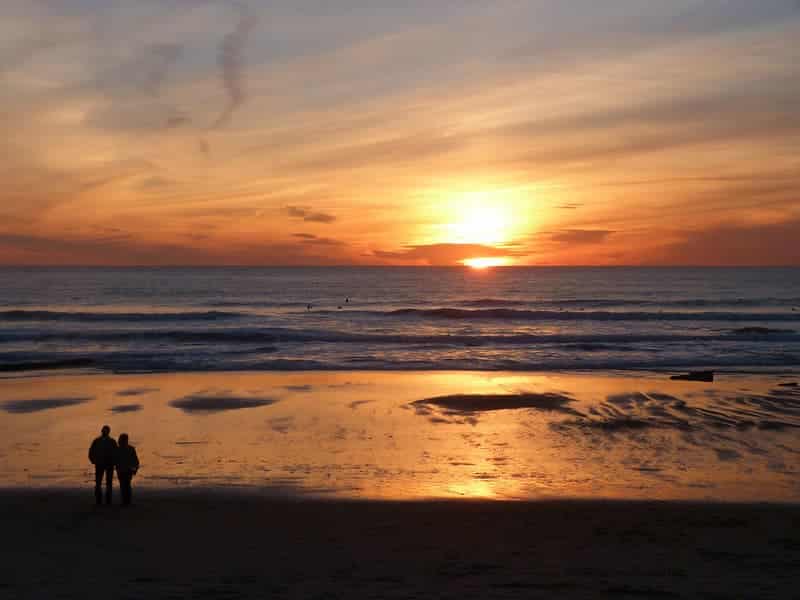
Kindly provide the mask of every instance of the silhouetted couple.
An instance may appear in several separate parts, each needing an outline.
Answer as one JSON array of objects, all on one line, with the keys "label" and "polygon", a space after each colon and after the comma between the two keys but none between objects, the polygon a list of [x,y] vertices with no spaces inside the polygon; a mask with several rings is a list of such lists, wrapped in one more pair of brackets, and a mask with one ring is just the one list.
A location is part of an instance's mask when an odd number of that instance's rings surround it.
[{"label": "silhouetted couple", "polygon": [[102,504],[103,497],[102,490],[102,484],[104,477],[106,482],[105,499],[106,504],[112,504],[112,488],[114,469],[116,468],[123,505],[131,505],[132,495],[131,482],[139,467],[139,461],[135,447],[129,444],[127,433],[121,434],[117,443],[110,435],[110,427],[106,425],[101,429],[101,436],[93,441],[89,450],[89,460],[95,467],[95,498],[98,505]]}]

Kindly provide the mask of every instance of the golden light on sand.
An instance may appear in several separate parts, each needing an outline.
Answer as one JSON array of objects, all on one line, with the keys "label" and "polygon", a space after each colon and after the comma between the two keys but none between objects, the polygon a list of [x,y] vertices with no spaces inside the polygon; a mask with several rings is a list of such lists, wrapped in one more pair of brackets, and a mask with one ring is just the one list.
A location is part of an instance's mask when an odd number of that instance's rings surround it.
[{"label": "golden light on sand", "polygon": [[490,482],[483,480],[475,479],[471,479],[461,482],[456,482],[449,486],[447,490],[449,495],[471,499],[495,499],[498,495]]},{"label": "golden light on sand", "polygon": [[492,267],[507,266],[511,264],[510,259],[505,257],[478,257],[476,258],[465,259],[463,262],[464,265],[471,268],[480,270]]}]

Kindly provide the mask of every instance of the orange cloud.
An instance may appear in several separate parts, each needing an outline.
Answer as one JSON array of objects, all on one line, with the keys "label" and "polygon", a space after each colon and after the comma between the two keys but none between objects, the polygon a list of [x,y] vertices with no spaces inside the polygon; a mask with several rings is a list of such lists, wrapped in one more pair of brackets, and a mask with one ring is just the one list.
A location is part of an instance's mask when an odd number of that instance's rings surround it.
[{"label": "orange cloud", "polygon": [[[791,54],[800,33],[800,15],[794,0],[688,3],[680,10],[672,3],[601,2],[580,0],[563,3],[496,0],[496,11],[475,3],[396,2],[343,0],[337,11],[314,12],[279,3],[247,9],[206,1],[187,11],[182,2],[139,4],[113,0],[99,13],[85,2],[13,3],[0,7],[0,71],[7,100],[1,115],[0,264],[459,264],[470,258],[511,258],[514,264],[731,263],[785,264],[798,262],[790,240],[799,219],[800,65]],[[517,190],[512,201],[485,193],[475,214],[457,221],[463,199],[488,190]]]},{"label": "orange cloud", "polygon": [[373,256],[389,262],[401,264],[422,264],[436,266],[446,266],[461,265],[465,259],[480,257],[507,257],[517,255],[515,251],[496,247],[476,244],[433,244],[429,245],[412,246],[399,251],[374,251]]}]

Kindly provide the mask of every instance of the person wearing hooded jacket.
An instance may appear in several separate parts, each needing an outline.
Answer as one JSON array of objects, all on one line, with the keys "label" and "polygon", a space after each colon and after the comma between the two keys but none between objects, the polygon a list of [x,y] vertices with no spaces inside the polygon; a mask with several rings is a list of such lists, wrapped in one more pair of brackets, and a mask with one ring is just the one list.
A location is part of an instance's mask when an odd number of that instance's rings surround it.
[{"label": "person wearing hooded jacket", "polygon": [[119,437],[115,461],[122,499],[123,505],[130,505],[132,500],[132,491],[131,484],[133,476],[137,473],[140,464],[135,447],[129,444],[129,435],[123,432]]}]

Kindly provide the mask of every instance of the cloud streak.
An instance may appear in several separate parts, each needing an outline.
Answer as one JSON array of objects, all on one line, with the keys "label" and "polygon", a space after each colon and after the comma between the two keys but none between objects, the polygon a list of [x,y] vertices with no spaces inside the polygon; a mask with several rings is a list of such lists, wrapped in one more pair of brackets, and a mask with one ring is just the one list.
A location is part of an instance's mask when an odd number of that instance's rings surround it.
[{"label": "cloud streak", "polygon": [[476,244],[443,243],[437,244],[411,246],[399,251],[374,251],[373,256],[391,262],[424,264],[436,266],[450,266],[459,265],[466,259],[480,257],[506,257],[518,255],[518,251],[486,245]]},{"label": "cloud streak", "polygon": [[294,206],[287,206],[284,210],[291,218],[300,219],[306,222],[329,224],[334,222],[338,219],[334,215],[327,213],[314,211],[310,208]]},{"label": "cloud streak", "polygon": [[317,236],[313,234],[303,233],[296,233],[291,235],[300,240],[304,244],[324,246],[340,246],[345,245],[343,241],[324,237]]},{"label": "cloud streak", "polygon": [[248,38],[257,25],[257,17],[250,12],[248,8],[239,6],[239,19],[234,30],[225,35],[219,47],[217,60],[221,71],[222,81],[228,97],[227,104],[212,126],[218,128],[228,124],[234,112],[246,101],[246,90],[244,72],[244,50]]},{"label": "cloud streak", "polygon": [[549,235],[550,241],[562,244],[595,244],[604,242],[610,236],[615,233],[614,231],[602,230],[589,230],[571,229],[556,232]]},{"label": "cloud streak", "polygon": [[140,83],[142,90],[147,94],[151,96],[158,96],[161,92],[162,87],[172,66],[178,59],[181,55],[183,49],[180,45],[172,43],[166,43],[155,45],[149,49],[141,60],[140,66],[142,73]]}]

